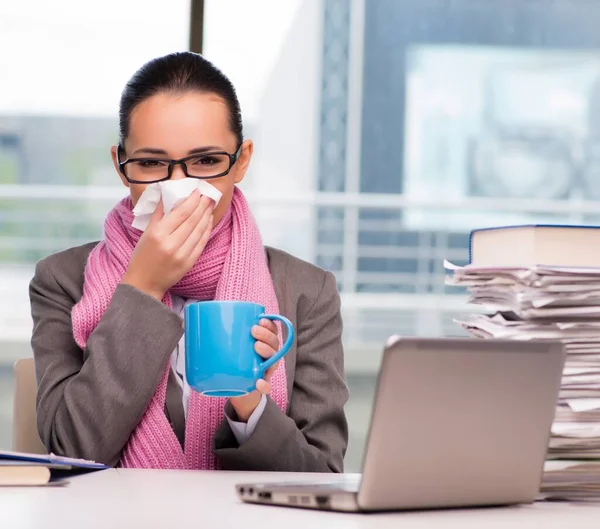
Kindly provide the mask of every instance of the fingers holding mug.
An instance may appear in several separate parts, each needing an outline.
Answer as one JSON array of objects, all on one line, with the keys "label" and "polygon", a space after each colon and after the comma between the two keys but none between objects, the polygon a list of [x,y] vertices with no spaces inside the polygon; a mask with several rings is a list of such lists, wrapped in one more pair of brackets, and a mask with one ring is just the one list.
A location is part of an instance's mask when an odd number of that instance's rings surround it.
[{"label": "fingers holding mug", "polygon": [[[256,353],[266,360],[276,354],[280,346],[277,327],[275,323],[269,319],[263,318],[258,325],[253,326],[252,331],[252,336],[256,341],[254,349]],[[260,393],[269,394],[272,389],[269,381],[272,375],[277,368],[278,362],[266,370],[263,378],[258,380],[256,384],[256,388]]]},{"label": "fingers holding mug", "polygon": [[255,350],[262,358],[267,359],[274,355],[279,349],[279,341],[277,327],[273,321],[264,318],[260,320],[259,325],[254,325],[251,331],[253,337],[256,341]]},{"label": "fingers holding mug", "polygon": [[[256,384],[256,390],[262,394],[263,394],[267,395],[271,393],[272,389],[271,385],[267,380],[263,379],[259,379]],[[275,368],[277,364],[270,369],[266,372],[273,370],[271,369]],[[265,376],[266,378],[270,378],[266,375]]]}]

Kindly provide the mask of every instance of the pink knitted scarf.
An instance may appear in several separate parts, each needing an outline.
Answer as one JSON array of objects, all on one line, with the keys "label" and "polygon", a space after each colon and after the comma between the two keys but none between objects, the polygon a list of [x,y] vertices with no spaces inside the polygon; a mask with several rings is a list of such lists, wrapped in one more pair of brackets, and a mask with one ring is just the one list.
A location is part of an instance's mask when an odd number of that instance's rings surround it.
[{"label": "pink knitted scarf", "polygon": [[[163,303],[172,308],[171,293],[198,300],[241,300],[263,304],[268,313],[279,313],[279,308],[259,231],[241,191],[235,188],[231,207],[226,215],[213,230],[208,243],[197,263],[164,297]],[[192,390],[186,422],[184,452],[164,413],[167,384],[170,366],[168,362],[163,376],[140,422],[132,434],[122,453],[120,465],[124,467],[190,469],[215,469],[219,466],[211,448],[215,431],[224,418],[224,403],[222,399],[206,397]],[[72,311],[73,334],[76,342],[83,350],[89,337],[104,314],[117,287],[128,267],[132,252],[142,233],[131,226],[133,219],[131,199],[127,198],[119,202],[108,215],[105,224],[105,238],[91,252],[85,269],[83,295]],[[287,386],[284,362],[280,362],[270,381],[273,389],[271,397],[284,413],[287,406]]]}]

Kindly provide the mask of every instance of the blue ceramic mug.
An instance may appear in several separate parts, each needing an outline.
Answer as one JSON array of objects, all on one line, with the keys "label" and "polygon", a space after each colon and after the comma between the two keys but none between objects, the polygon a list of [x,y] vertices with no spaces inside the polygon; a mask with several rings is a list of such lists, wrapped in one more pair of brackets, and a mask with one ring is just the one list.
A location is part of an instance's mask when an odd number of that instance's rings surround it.
[{"label": "blue ceramic mug", "polygon": [[[277,362],[290,350],[295,335],[292,323],[285,316],[265,314],[265,307],[255,303],[238,301],[208,301],[190,304],[185,307],[185,373],[188,384],[193,389],[207,396],[220,397],[232,397],[244,395],[254,390],[258,380],[264,377],[265,371]],[[254,348],[256,341],[251,334],[251,329],[263,318],[280,321],[287,327],[287,337],[281,349],[268,359],[264,359],[256,353]]]}]

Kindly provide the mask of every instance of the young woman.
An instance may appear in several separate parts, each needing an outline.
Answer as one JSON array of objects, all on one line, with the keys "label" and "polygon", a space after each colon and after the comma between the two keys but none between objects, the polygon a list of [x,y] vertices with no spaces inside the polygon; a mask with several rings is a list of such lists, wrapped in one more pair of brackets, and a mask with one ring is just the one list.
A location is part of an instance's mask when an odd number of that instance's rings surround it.
[{"label": "young woman", "polygon": [[[55,453],[98,461],[113,466],[159,468],[342,472],[347,440],[347,425],[343,409],[348,396],[343,371],[340,302],[333,275],[283,252],[263,246],[254,220],[238,184],[242,181],[252,158],[253,143],[243,138],[241,112],[233,85],[218,69],[200,55],[184,52],[152,60],[135,73],[123,91],[119,114],[120,142],[112,150],[113,165],[130,194],[107,214],[104,240],[57,253],[39,262],[29,289],[34,323],[32,342],[38,385],[37,410],[39,433],[47,449]],[[292,350],[257,385],[255,392],[228,400],[206,397],[189,389],[184,374],[183,309],[188,302],[216,299],[236,299],[260,303],[292,320],[297,334]],[[196,191],[166,215],[160,205],[144,232],[132,227],[134,205],[151,182],[201,177],[220,190],[222,197],[218,205]],[[252,329],[258,355],[267,358],[279,348],[278,328],[266,319]]]}]

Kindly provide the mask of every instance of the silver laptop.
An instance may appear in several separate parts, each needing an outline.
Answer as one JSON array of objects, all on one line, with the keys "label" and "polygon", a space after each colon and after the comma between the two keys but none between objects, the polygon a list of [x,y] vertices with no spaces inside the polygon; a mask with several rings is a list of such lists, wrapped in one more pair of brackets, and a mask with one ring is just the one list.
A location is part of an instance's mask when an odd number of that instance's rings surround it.
[{"label": "silver laptop", "polygon": [[333,475],[327,483],[307,482],[241,483],[236,485],[237,494],[244,502],[343,511],[376,511],[502,505],[533,502],[538,495],[566,354],[560,343],[512,341],[495,339],[483,340],[468,338],[392,338],[386,346],[378,379],[376,394],[361,476]]}]

